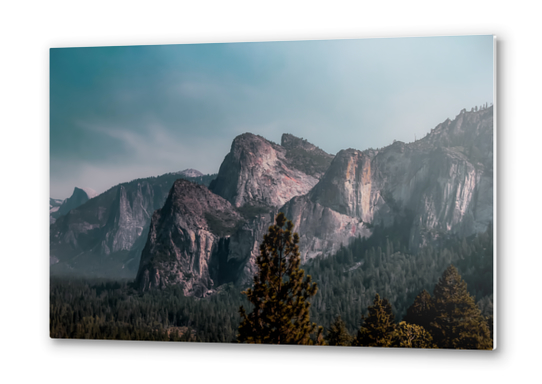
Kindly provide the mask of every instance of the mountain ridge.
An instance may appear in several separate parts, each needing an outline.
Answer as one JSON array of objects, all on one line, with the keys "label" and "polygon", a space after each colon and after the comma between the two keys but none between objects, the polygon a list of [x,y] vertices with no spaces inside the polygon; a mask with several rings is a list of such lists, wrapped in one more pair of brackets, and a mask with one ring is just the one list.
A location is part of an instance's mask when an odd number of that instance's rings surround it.
[{"label": "mountain ridge", "polygon": [[[379,150],[369,149],[362,151],[354,149],[343,150],[333,156],[329,166],[321,177],[303,193],[290,193],[286,204],[279,206],[280,200],[265,199],[275,191],[281,177],[294,167],[285,159],[285,148],[252,134],[243,134],[234,139],[231,150],[222,164],[218,176],[210,190],[226,199],[238,210],[253,206],[262,210],[253,222],[246,222],[233,233],[216,240],[218,245],[222,240],[222,258],[233,259],[246,265],[236,265],[235,276],[219,277],[224,281],[234,281],[240,284],[249,282],[259,244],[267,226],[272,225],[274,214],[281,210],[294,223],[295,229],[300,235],[300,248],[304,262],[319,255],[332,254],[355,237],[369,237],[375,225],[389,226],[399,220],[407,220],[410,224],[409,243],[412,251],[448,236],[466,236],[485,230],[492,220],[492,158],[492,136],[493,132],[492,109],[469,113],[463,112],[452,121],[446,120],[420,140],[407,144],[398,141]],[[301,139],[286,136],[286,140],[299,145]],[[211,289],[212,283],[201,289]],[[317,148],[308,143],[306,147]],[[272,166],[276,167],[274,171],[269,171]]]}]

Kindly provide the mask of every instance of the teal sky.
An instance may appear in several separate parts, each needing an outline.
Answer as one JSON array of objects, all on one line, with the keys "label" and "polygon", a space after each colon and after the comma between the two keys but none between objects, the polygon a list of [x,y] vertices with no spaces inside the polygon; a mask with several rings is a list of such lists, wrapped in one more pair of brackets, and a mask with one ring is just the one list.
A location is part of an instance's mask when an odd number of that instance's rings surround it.
[{"label": "teal sky", "polygon": [[412,38],[280,42],[78,48],[55,48],[50,50],[50,145],[51,197],[67,198],[75,186],[92,188],[99,193],[123,181],[192,168],[208,174],[217,171],[235,136],[245,132],[259,134],[277,143],[285,132],[304,138],[331,154],[346,148],[366,149],[383,147],[397,140],[408,142],[421,137],[447,118],[453,119],[460,110],[493,101],[493,36]]}]

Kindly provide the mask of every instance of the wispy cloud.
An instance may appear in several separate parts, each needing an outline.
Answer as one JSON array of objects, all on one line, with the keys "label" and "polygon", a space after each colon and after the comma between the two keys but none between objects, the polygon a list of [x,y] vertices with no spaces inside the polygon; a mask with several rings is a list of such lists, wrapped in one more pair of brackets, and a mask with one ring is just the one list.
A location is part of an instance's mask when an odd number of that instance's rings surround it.
[{"label": "wispy cloud", "polygon": [[492,36],[451,38],[384,39],[163,46],[56,49],[51,52],[51,194],[64,198],[76,185],[89,186],[99,191],[130,178],[142,177],[194,167],[205,173],[216,172],[236,135],[252,131],[278,143],[283,132],[303,137],[331,153],[350,147],[361,149],[384,146],[395,139],[405,141],[422,136],[440,122],[457,114],[459,110],[492,101]]}]

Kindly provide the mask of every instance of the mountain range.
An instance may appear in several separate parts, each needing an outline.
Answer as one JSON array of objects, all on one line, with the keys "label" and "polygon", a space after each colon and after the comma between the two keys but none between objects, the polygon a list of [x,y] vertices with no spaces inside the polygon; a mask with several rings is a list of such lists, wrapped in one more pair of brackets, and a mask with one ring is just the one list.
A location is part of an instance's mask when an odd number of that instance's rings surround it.
[{"label": "mountain range", "polygon": [[[143,291],[175,285],[181,286],[185,294],[203,297],[213,294],[219,286],[230,283],[241,285],[249,284],[255,271],[255,259],[259,252],[259,244],[276,214],[281,210],[293,222],[300,237],[300,249],[303,263],[320,255],[332,255],[356,237],[370,237],[376,226],[388,227],[400,221],[406,223],[409,248],[412,252],[429,245],[436,246],[450,237],[464,237],[485,231],[493,220],[493,107],[476,111],[462,110],[453,121],[448,119],[433,129],[423,138],[411,143],[395,142],[381,149],[346,149],[332,155],[302,139],[285,133],[279,145],[257,135],[246,133],[235,138],[216,175],[205,175],[193,170],[136,180],[118,185],[59,214],[59,207],[50,229],[51,274],[88,277],[135,278],[135,286]],[[60,204],[52,199],[50,204],[54,209]]]}]

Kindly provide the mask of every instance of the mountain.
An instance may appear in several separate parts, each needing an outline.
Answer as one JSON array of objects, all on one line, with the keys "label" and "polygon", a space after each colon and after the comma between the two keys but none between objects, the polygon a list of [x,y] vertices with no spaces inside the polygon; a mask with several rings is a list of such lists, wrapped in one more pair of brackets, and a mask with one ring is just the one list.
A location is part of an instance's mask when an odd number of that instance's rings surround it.
[{"label": "mountain", "polygon": [[408,230],[409,246],[413,252],[427,244],[434,244],[451,237],[464,237],[484,231],[493,220],[493,107],[475,112],[462,111],[453,121],[447,120],[435,128],[423,139],[407,144],[398,141],[380,150],[345,149],[332,156],[301,139],[284,134],[280,146],[258,136],[247,133],[236,137],[220,168],[218,176],[206,190],[185,182],[176,183],[164,208],[155,214],[141,263],[136,284],[143,290],[180,283],[187,294],[205,296],[224,283],[244,284],[250,282],[261,239],[278,211],[284,212],[293,222],[300,237],[300,250],[304,262],[318,255],[331,255],[354,237],[370,237],[375,226],[388,226],[401,221]]},{"label": "mountain", "polygon": [[[293,155],[299,140],[290,135],[282,140],[288,147],[284,147],[271,142],[262,137],[250,133],[246,133],[234,138],[230,151],[222,163],[217,177],[210,185],[211,191],[224,198],[237,207],[241,207],[245,205],[275,207],[280,207],[295,196],[306,194],[318,181],[318,177],[322,174],[332,157],[326,153],[307,143],[307,149],[301,149],[298,156]],[[314,161],[315,166],[307,166]]]},{"label": "mountain", "polygon": [[63,200],[55,199],[50,198],[50,224],[54,223],[59,217],[64,215],[69,212],[69,211],[78,207],[97,195],[95,191],[89,188],[81,188],[75,187],[73,192],[71,196],[67,199]]},{"label": "mountain", "polygon": [[204,176],[204,174],[197,170],[193,169],[185,169],[185,170],[178,172],[178,174],[184,176],[193,178],[200,177]]},{"label": "mountain", "polygon": [[[162,207],[175,180],[185,177],[174,172],[160,176],[140,179],[120,184],[76,207],[57,219],[50,227],[50,253],[51,275],[59,275],[120,278],[119,277],[133,278],[138,270],[140,254],[145,244],[151,218],[154,211]],[[189,179],[195,182],[208,185],[215,176],[209,175]]]},{"label": "mountain", "polygon": [[214,286],[212,276],[216,278],[222,263],[221,258],[228,254],[223,251],[227,246],[223,239],[235,232],[242,221],[242,217],[228,201],[212,193],[205,187],[183,180],[176,180],[163,207],[155,212],[152,218],[148,239],[142,254],[136,284],[143,290],[171,285],[182,285],[186,295],[192,293],[203,297]]},{"label": "mountain", "polygon": [[475,233],[483,232],[493,220],[493,107],[477,112],[462,111],[454,121],[447,120],[435,128],[423,139],[407,144],[398,141],[380,150],[359,151],[352,149],[340,151],[320,181],[308,194],[293,198],[280,209],[293,221],[301,237],[300,246],[304,260],[318,255],[336,252],[341,243],[345,244],[353,236],[370,236],[373,225],[388,225],[401,220],[406,221],[410,228],[409,243],[412,250],[451,236],[465,237]]},{"label": "mountain", "polygon": [[[201,297],[212,293],[217,286],[226,283],[243,284],[250,281],[255,271],[255,259],[259,253],[259,243],[277,212],[277,207],[295,196],[307,193],[317,182],[331,162],[332,156],[304,140],[288,134],[282,136],[282,147],[256,135],[246,133],[234,138],[230,152],[224,159],[217,177],[207,189],[185,181],[177,181],[172,189],[165,206],[154,214],[146,246],[142,254],[136,284],[142,290],[180,284],[187,295],[192,294]],[[229,218],[226,222],[223,217]]]}]

